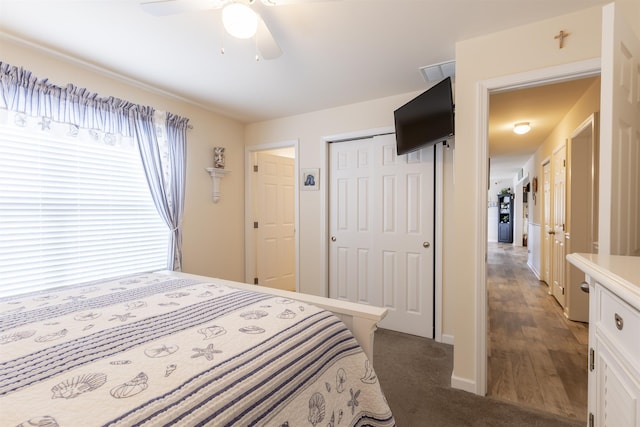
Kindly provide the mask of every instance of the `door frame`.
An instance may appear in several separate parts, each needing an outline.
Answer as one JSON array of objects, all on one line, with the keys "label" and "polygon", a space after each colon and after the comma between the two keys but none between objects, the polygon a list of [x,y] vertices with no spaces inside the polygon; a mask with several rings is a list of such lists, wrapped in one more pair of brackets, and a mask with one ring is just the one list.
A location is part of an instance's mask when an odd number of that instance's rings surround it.
[{"label": "door frame", "polygon": [[295,155],[294,164],[294,209],[295,221],[294,225],[295,229],[294,239],[295,243],[295,280],[296,292],[300,291],[299,280],[300,275],[299,266],[299,200],[298,189],[299,181],[298,177],[299,173],[299,142],[298,139],[245,147],[245,209],[244,213],[245,221],[245,252],[244,256],[245,260],[245,282],[252,284],[255,273],[257,268],[254,255],[256,250],[253,229],[253,213],[254,209],[253,196],[254,189],[253,178],[253,156],[256,152],[263,151],[268,151],[285,148],[294,148]]},{"label": "door frame", "polygon": [[[561,306],[564,312],[566,309],[566,284],[565,259],[561,261],[557,259],[557,244],[559,239],[555,236],[560,233],[563,247],[566,252],[566,238],[567,208],[567,185],[568,187],[567,170],[568,144],[566,139],[565,142],[553,149],[551,159],[551,190],[553,202],[552,203],[552,217],[553,229],[551,249],[552,274],[551,275],[550,292]],[[559,208],[556,197],[557,193],[556,189],[557,157],[560,153],[564,155],[564,208],[564,215],[561,233],[558,229],[558,225],[556,222],[556,209]],[[557,295],[556,283],[558,283],[562,289],[562,301],[561,303]],[[554,268],[559,270],[558,272]]]},{"label": "door frame", "polygon": [[[433,315],[434,341],[443,342],[453,345],[453,337],[447,335],[443,336],[442,329],[442,301],[443,253],[442,236],[444,205],[444,185],[443,144],[437,144],[434,166],[435,172],[435,184],[436,188],[434,198],[435,207],[434,216],[434,311]],[[324,237],[321,242],[321,250],[324,255],[323,260],[323,266],[325,289],[326,295],[329,296],[329,214],[330,210],[328,189],[329,183],[329,143],[342,142],[351,140],[371,138],[375,136],[395,133],[395,126],[382,127],[338,134],[321,137],[325,147],[322,151],[322,167],[327,172],[321,175],[321,205],[325,207],[324,218],[321,225],[321,233]]]},{"label": "door frame", "polygon": [[[552,201],[551,194],[548,202],[545,202],[544,193],[544,169],[547,164],[548,166],[550,179],[552,179],[552,157],[547,155],[540,163],[540,167],[542,171],[542,177],[539,181],[538,187],[542,196],[541,199],[543,220],[541,222],[541,259],[544,264],[542,269],[541,280],[545,282],[548,287],[548,294],[551,295],[552,282],[551,259],[552,250],[549,248],[553,245],[543,242],[549,235],[546,227],[547,225],[544,220],[545,209],[549,208],[549,221],[552,226],[553,222]],[[550,188],[550,193],[553,191]]]},{"label": "door frame", "polygon": [[[483,206],[477,218],[475,227],[478,232],[475,240],[477,259],[485,261],[477,263],[476,274],[478,286],[476,304],[476,364],[475,393],[481,395],[486,395],[487,389],[487,344],[488,336],[487,257],[487,212],[488,194],[486,187],[488,176],[488,147],[489,99],[491,94],[510,90],[521,89],[600,75],[601,69],[601,59],[599,57],[560,65],[479,81],[476,86],[476,92],[478,104],[476,120],[476,133],[478,137],[478,147],[479,151],[477,169],[479,173],[476,192],[478,206]],[[469,387],[460,387],[467,390]]]}]

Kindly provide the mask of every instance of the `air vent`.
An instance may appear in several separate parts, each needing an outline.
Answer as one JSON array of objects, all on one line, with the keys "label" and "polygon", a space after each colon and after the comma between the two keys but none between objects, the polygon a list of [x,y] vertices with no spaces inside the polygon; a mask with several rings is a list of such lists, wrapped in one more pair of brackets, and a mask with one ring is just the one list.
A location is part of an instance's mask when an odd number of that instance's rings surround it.
[{"label": "air vent", "polygon": [[455,77],[455,61],[448,61],[444,62],[435,64],[421,67],[419,69],[425,81],[430,83],[432,82],[439,81],[447,77]]}]

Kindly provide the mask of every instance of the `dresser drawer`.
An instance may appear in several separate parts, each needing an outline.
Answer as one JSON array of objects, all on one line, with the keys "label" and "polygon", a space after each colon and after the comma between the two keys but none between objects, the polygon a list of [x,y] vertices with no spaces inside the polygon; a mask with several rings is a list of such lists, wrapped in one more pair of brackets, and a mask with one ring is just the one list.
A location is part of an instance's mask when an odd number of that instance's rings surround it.
[{"label": "dresser drawer", "polygon": [[599,302],[599,309],[597,313],[598,318],[596,319],[598,327],[628,356],[632,358],[631,360],[636,360],[640,354],[640,313],[632,307],[615,295],[611,293],[605,288],[598,286]]}]

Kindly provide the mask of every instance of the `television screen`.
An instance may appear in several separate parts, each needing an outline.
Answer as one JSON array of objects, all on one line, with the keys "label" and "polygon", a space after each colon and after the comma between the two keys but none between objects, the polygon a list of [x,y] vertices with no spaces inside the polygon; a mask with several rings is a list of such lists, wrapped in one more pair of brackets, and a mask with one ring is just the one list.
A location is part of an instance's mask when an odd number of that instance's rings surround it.
[{"label": "television screen", "polygon": [[446,140],[454,134],[454,106],[453,102],[451,78],[447,77],[420,95],[394,111],[397,153],[399,155],[416,150],[427,144]]}]

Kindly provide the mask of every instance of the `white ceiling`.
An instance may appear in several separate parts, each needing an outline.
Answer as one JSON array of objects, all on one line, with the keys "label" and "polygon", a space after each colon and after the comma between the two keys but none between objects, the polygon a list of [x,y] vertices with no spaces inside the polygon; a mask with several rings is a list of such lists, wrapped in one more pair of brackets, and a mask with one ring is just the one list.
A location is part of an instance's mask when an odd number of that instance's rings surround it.
[{"label": "white ceiling", "polygon": [[[0,0],[0,33],[52,50],[186,99],[205,108],[245,122],[253,122],[308,112],[398,94],[424,90],[429,87],[419,72],[419,67],[455,59],[455,42],[609,2],[609,0],[299,0],[271,8],[261,8],[263,17],[284,53],[278,59],[255,61],[255,43],[250,40],[239,40],[223,35],[220,10],[192,12],[158,18],[143,12],[137,0]],[[71,75],[68,82],[53,82],[62,85],[74,81]],[[225,55],[219,54],[224,44]]]}]

